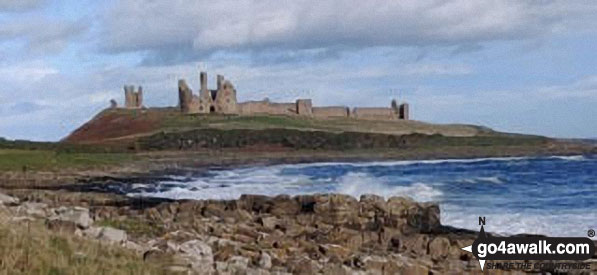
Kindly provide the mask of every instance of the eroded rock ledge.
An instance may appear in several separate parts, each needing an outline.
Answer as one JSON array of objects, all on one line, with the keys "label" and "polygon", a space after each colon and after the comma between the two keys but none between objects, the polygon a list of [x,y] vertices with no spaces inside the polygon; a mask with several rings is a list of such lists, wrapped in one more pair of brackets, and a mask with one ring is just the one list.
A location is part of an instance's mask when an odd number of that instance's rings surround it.
[{"label": "eroded rock ledge", "polygon": [[418,203],[402,197],[383,198],[375,195],[364,195],[357,199],[350,196],[335,194],[266,197],[257,195],[244,195],[237,200],[212,200],[167,202],[142,208],[137,205],[114,206],[82,204],[87,208],[76,206],[56,206],[56,201],[44,203],[18,200],[4,197],[5,207],[17,215],[44,219],[51,230],[69,230],[82,237],[124,246],[137,251],[147,261],[162,262],[168,273],[197,274],[442,274],[481,274],[478,263],[470,254],[459,249],[471,244],[477,233],[441,226],[439,206],[431,203]]},{"label": "eroded rock ledge", "polygon": [[[163,205],[145,211],[146,219],[173,225],[175,230],[187,232],[192,231],[203,237],[201,241],[209,246],[213,255],[213,260],[208,260],[216,271],[240,272],[239,266],[261,272],[284,272],[308,274],[320,273],[329,274],[350,274],[357,272],[396,274],[428,274],[429,270],[444,271],[461,271],[474,269],[474,263],[459,249],[466,239],[449,238],[440,235],[443,230],[439,221],[439,207],[434,204],[421,204],[405,198],[393,197],[386,201],[382,197],[371,195],[362,196],[359,200],[346,195],[331,194],[327,195],[280,196],[273,197],[246,195],[235,201],[193,201]],[[163,240],[156,243],[160,252],[168,251],[168,241]],[[153,253],[145,255],[150,258]]]}]

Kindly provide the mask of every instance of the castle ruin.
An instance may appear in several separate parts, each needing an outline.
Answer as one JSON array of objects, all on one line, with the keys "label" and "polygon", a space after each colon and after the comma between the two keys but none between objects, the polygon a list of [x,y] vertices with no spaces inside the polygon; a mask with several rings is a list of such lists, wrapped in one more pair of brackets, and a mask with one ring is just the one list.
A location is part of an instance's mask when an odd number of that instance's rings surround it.
[{"label": "castle ruin", "polygon": [[200,89],[198,97],[193,92],[184,79],[179,80],[179,105],[181,112],[188,114],[206,114],[210,113],[223,114],[251,115],[256,114],[283,115],[295,115],[308,117],[325,118],[342,117],[371,120],[409,120],[409,110],[407,102],[399,105],[393,100],[390,107],[371,108],[369,107],[357,107],[352,110],[345,106],[337,106],[313,107],[311,99],[299,99],[292,103],[279,103],[271,102],[267,99],[259,101],[237,102],[236,90],[230,81],[219,75],[217,77],[217,87],[214,91],[207,88],[207,72],[200,72]]},{"label": "castle ruin", "polygon": [[[287,115],[320,118],[352,118],[366,120],[409,120],[409,107],[407,103],[398,104],[396,100],[392,100],[390,107],[356,107],[352,109],[346,106],[329,106],[319,107],[313,106],[311,99],[299,99],[292,103],[282,103],[270,102],[267,98],[260,101],[237,102],[237,92],[232,83],[221,75],[217,75],[217,84],[216,89],[208,89],[207,72],[200,72],[200,86],[198,94],[194,94],[192,90],[184,79],[178,80],[178,107],[183,114],[216,114],[249,115],[261,114],[268,115]],[[134,86],[125,86],[125,108],[141,108],[143,96],[141,86],[135,93]]]},{"label": "castle ruin", "polygon": [[207,88],[207,74],[204,72],[200,72],[200,86],[199,95],[193,95],[193,92],[184,79],[179,80],[178,84],[179,96],[179,106],[182,112],[186,114],[206,114],[210,113],[229,114],[238,114],[238,109],[236,97],[236,90],[230,81],[226,80],[221,75],[217,75],[217,87],[214,91]]},{"label": "castle ruin", "polygon": [[130,109],[135,109],[140,108],[142,107],[143,97],[143,91],[141,86],[139,86],[137,91],[135,91],[135,86],[131,85],[126,85],[124,86],[125,96],[125,108]]}]

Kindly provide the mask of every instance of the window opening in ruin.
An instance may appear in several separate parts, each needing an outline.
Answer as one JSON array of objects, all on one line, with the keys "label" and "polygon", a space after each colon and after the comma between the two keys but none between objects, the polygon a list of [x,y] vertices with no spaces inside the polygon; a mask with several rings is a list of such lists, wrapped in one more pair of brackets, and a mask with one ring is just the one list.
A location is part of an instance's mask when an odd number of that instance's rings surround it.
[{"label": "window opening in ruin", "polygon": [[210,108],[210,113],[214,113],[215,112],[215,108],[216,107],[212,106]]}]

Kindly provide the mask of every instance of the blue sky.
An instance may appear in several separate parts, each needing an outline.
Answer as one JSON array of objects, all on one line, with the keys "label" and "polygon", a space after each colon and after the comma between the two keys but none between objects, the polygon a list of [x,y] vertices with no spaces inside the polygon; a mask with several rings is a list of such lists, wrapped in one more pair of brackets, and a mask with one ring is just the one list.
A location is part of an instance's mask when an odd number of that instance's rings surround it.
[{"label": "blue sky", "polygon": [[240,100],[257,100],[266,97],[279,102],[310,96],[316,105],[388,106],[392,98],[410,102],[414,119],[438,123],[456,123],[479,124],[503,131],[530,133],[558,137],[597,137],[597,3],[593,1],[567,1],[545,0],[520,1],[408,0],[397,1],[315,0],[158,1],[154,0],[104,1],[0,0],[0,136],[12,139],[59,140],[107,106],[112,97],[122,104],[124,84],[144,85],[146,106],[176,105],[177,78],[186,78],[193,88],[198,86],[198,69],[207,69],[212,87],[216,73],[222,73],[236,85]]}]

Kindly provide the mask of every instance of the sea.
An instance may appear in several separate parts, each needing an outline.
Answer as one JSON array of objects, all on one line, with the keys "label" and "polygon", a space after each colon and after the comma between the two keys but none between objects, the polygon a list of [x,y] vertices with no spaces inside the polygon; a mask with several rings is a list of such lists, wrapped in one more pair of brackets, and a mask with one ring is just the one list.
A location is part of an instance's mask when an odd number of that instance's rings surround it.
[{"label": "sea", "polygon": [[237,199],[243,194],[257,194],[270,195],[287,194],[340,193],[358,197],[364,194],[374,194],[388,198],[394,196],[407,196],[419,202],[437,202],[441,208],[441,224],[479,231],[479,217],[485,217],[485,230],[503,235],[526,234],[539,234],[558,237],[586,237],[590,229],[597,230],[597,156],[580,156],[524,157],[401,161],[365,162],[334,162],[246,167],[231,169],[214,169],[203,172],[193,177],[171,176],[151,186],[142,183],[136,184],[127,191],[129,196],[139,196],[178,199]]}]

